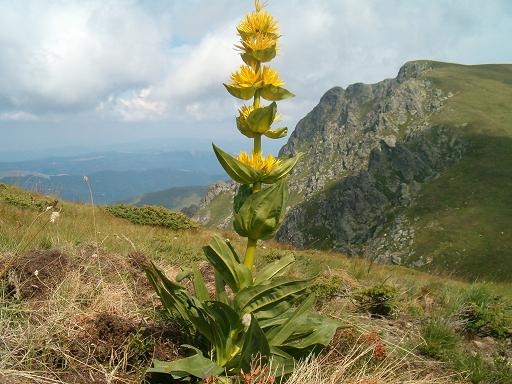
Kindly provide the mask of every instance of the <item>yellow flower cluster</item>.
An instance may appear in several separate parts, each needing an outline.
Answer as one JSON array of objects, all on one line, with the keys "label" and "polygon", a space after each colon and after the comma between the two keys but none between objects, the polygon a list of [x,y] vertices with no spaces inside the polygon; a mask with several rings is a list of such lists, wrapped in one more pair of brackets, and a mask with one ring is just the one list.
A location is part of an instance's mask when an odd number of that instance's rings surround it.
[{"label": "yellow flower cluster", "polygon": [[250,105],[243,105],[239,110],[239,117],[241,124],[246,125],[247,123],[246,124],[247,119],[251,113],[252,112],[255,110],[254,106]]},{"label": "yellow flower cluster", "polygon": [[237,159],[241,162],[253,168],[261,171],[265,174],[269,174],[275,167],[279,165],[281,161],[269,154],[265,159],[261,154],[257,153],[253,153],[250,155],[243,151],[238,155]]},{"label": "yellow flower cluster", "polygon": [[262,2],[257,0],[255,3],[255,11],[247,14],[237,27],[237,31],[243,39],[247,37],[254,37],[258,35],[272,36],[276,40],[279,35],[279,27],[277,22],[273,16],[268,12],[263,10]]},{"label": "yellow flower cluster", "polygon": [[252,67],[247,65],[242,65],[237,72],[232,73],[231,78],[231,85],[242,88],[256,87],[260,87],[264,85],[272,85],[276,87],[282,86],[285,82],[279,77],[279,73],[270,67],[264,66],[261,70],[257,71]]},{"label": "yellow flower cluster", "polygon": [[239,88],[250,87],[260,88],[269,85],[277,87],[281,87],[284,83],[279,77],[278,73],[270,67],[261,66],[261,63],[267,62],[273,59],[277,53],[277,41],[279,37],[279,27],[277,22],[271,14],[263,9],[262,3],[257,0],[255,3],[255,11],[248,13],[236,28],[241,39],[240,42],[236,47],[242,51],[241,55],[244,61],[248,65],[242,65],[239,70],[231,75],[231,85]]}]

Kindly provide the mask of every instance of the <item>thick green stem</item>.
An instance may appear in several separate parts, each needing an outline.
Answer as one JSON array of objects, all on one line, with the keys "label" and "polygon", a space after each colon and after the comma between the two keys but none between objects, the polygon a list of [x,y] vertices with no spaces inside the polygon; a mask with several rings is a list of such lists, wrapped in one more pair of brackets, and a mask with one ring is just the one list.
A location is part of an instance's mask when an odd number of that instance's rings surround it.
[{"label": "thick green stem", "polygon": [[248,270],[252,270],[254,262],[256,250],[257,242],[257,240],[249,238],[248,238],[246,251],[244,260],[244,264],[250,269]]},{"label": "thick green stem", "polygon": [[253,145],[253,154],[256,155],[261,155],[262,151],[262,147],[261,142],[262,144],[261,135],[260,136],[259,134],[255,136],[253,140],[254,140]]},{"label": "thick green stem", "polygon": [[[253,148],[253,156],[261,156],[262,151],[261,146],[261,135],[258,135],[254,137]],[[257,182],[258,183],[254,183],[252,187],[252,191],[253,193],[257,192],[261,190],[261,183]]]},{"label": "thick green stem", "polygon": [[[247,242],[247,246],[244,260],[244,264],[251,270],[252,270],[256,253],[257,239],[248,238]],[[260,157],[262,152],[261,145],[262,141],[261,139],[261,135],[256,135],[253,140],[253,156],[260,155]],[[253,101],[253,108],[260,108],[260,95],[258,89],[255,93]],[[252,189],[252,193],[260,192],[261,188],[261,183],[253,183]],[[257,72],[261,71],[261,63],[257,62],[255,67],[255,71]]]}]

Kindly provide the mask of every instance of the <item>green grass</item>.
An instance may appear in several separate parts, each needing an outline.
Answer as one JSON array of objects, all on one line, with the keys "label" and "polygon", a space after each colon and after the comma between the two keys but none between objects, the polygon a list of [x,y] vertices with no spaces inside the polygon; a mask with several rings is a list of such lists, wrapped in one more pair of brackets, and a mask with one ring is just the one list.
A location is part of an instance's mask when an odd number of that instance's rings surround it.
[{"label": "green grass", "polygon": [[422,255],[433,259],[430,269],[467,278],[471,280],[479,279],[502,281],[509,281],[512,277],[512,193],[512,107],[512,65],[488,65],[468,66],[440,63],[433,63],[433,68],[426,76],[447,95],[450,91],[454,96],[446,100],[442,111],[432,117],[432,123],[455,130],[467,143],[467,149],[462,160],[450,168],[438,178],[424,185],[414,207],[408,210],[408,215],[416,228],[415,248],[416,256]]},{"label": "green grass", "polygon": [[[137,384],[155,350],[165,347],[155,334],[142,334],[162,323],[155,296],[131,255],[141,253],[159,265],[170,276],[204,259],[201,248],[208,243],[215,232],[202,228],[176,230],[159,226],[132,224],[127,220],[115,217],[101,208],[61,201],[56,206],[61,216],[53,223],[49,223],[49,213],[31,205],[11,204],[13,200],[53,202],[53,198],[25,192],[10,186],[3,186],[0,192],[0,271],[5,270],[6,262],[24,269],[33,256],[56,251],[65,255],[68,263],[62,280],[54,284],[43,280],[47,294],[32,300],[10,298],[6,278],[0,279],[0,353],[0,382],[4,373],[29,380],[16,382],[39,382],[35,375],[50,377],[65,383],[73,381],[72,372],[85,372],[99,382],[116,381]],[[509,303],[512,296],[511,284],[481,282],[475,285],[399,266],[370,264],[365,260],[346,257],[340,253],[310,250],[300,251],[266,240],[259,246],[256,268],[285,255],[293,254],[298,260],[291,273],[298,276],[317,276],[314,292],[319,298],[317,309],[342,320],[356,339],[343,339],[331,349],[330,359],[343,344],[350,353],[339,357],[365,357],[343,362],[356,378],[363,366],[368,383],[384,377],[383,382],[396,383],[403,381],[413,383],[439,382],[421,371],[409,371],[411,366],[434,370],[435,377],[452,374],[461,381],[467,373],[473,383],[506,383],[510,378],[510,365],[504,364],[509,337],[495,332],[479,334],[483,328],[509,329],[512,321],[497,303]],[[372,317],[358,307],[357,296],[361,291],[378,300],[382,290],[368,288],[392,286],[393,317],[384,318]],[[339,360],[314,362],[320,379],[307,381],[318,384],[343,373]],[[469,302],[484,309],[474,323],[487,325],[472,332],[463,331]],[[103,342],[88,339],[98,333],[96,326],[102,318],[124,337],[118,340],[106,332]],[[385,360],[374,360],[373,344],[363,344],[358,335],[372,335],[371,340],[383,341],[379,351],[387,356]],[[229,239],[241,255],[245,241],[230,230],[219,235]],[[473,340],[485,342],[492,340],[490,352],[473,348]],[[40,270],[39,278],[44,279],[44,265],[35,265]],[[31,284],[43,286],[34,276]],[[180,331],[167,324],[167,331]]]}]

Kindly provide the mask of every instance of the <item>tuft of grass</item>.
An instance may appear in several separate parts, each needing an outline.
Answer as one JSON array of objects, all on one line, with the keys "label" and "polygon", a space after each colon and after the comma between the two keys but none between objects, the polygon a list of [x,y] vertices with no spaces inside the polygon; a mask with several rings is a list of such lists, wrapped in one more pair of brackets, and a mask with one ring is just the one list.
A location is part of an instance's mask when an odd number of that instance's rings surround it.
[{"label": "tuft of grass", "polygon": [[512,304],[507,300],[499,296],[494,296],[484,289],[477,287],[471,287],[463,297],[464,301],[459,316],[465,331],[470,335],[477,335],[482,337],[491,336],[500,339],[505,339],[512,336]]},{"label": "tuft of grass", "polygon": [[456,353],[460,340],[459,336],[455,332],[452,326],[442,319],[431,319],[421,328],[421,336],[425,343],[419,346],[419,351],[425,356],[440,360],[448,360],[453,357]]}]

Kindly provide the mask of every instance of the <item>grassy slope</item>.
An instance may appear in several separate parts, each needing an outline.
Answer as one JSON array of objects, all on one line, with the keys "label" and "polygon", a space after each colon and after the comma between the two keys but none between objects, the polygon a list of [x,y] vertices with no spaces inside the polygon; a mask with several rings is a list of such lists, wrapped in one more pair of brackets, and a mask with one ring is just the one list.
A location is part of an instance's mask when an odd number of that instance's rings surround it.
[{"label": "grassy slope", "polygon": [[461,276],[484,279],[510,280],[512,275],[512,100],[512,65],[489,65],[467,66],[439,63],[434,63],[434,68],[426,76],[447,94],[451,92],[455,95],[447,100],[442,112],[433,117],[433,123],[454,128],[466,138],[469,144],[467,152],[462,161],[444,173],[437,179],[423,187],[416,206],[409,211],[410,218],[420,218],[416,223],[416,253],[433,257],[433,267]]},{"label": "grassy slope", "polygon": [[[138,331],[120,330],[131,333],[117,344],[116,340],[100,339],[104,349],[90,350],[86,357],[74,354],[77,349],[88,348],[89,337],[101,333],[95,327],[110,316],[137,329],[150,329],[159,323],[154,308],[154,295],[144,281],[143,273],[132,265],[130,255],[136,248],[167,271],[174,271],[203,259],[201,247],[208,243],[214,233],[203,229],[182,231],[135,225],[112,216],[100,209],[89,205],[60,202],[61,214],[56,223],[48,223],[49,214],[33,208],[40,202],[44,208],[53,199],[23,192],[13,187],[0,184],[0,268],[11,261],[15,264],[19,258],[27,262],[27,251],[33,249],[63,252],[70,259],[63,281],[47,287],[51,292],[35,300],[12,300],[0,293],[0,337],[4,342],[0,347],[0,381],[14,377],[12,383],[46,383],[75,382],[77,373],[83,373],[86,383],[93,374],[97,381],[104,384],[118,378],[127,383],[137,383],[151,355],[158,352],[154,343],[142,338]],[[494,364],[491,355],[507,344],[502,340],[488,342],[491,352],[477,350],[464,338],[456,336],[449,348],[431,330],[426,343],[425,326],[434,320],[446,325],[440,332],[455,334],[456,318],[464,307],[468,289],[486,290],[493,298],[496,294],[512,299],[512,287],[508,284],[482,284],[470,286],[466,283],[433,276],[398,266],[374,265],[336,253],[291,250],[266,241],[259,250],[257,266],[291,252],[298,260],[292,273],[303,275],[321,274],[315,288],[321,300],[318,309],[340,318],[357,333],[384,340],[390,358],[372,363],[358,348],[368,348],[366,343],[350,332],[344,335],[333,353],[345,358],[355,352],[362,360],[367,382],[386,382],[435,383],[435,378],[454,369],[459,372],[469,370],[474,383],[492,380],[501,375],[508,381],[511,371]],[[397,316],[389,319],[373,319],[353,305],[355,296],[363,289],[386,283],[397,289]],[[339,370],[337,361],[332,359],[315,368],[315,378],[305,381],[317,384],[329,381],[329,375],[341,375],[331,382],[348,383],[361,382],[349,375],[361,374],[359,363],[349,362]],[[438,366],[418,356],[420,349],[402,359],[403,349],[411,349],[422,345],[427,355],[448,362],[447,366]],[[229,238],[241,254],[245,243],[235,234],[227,231],[220,234],[223,238]],[[405,376],[416,372],[416,368],[427,369],[429,373],[418,371],[418,377],[425,379],[406,381]],[[41,271],[34,284],[44,283],[44,265],[36,265]],[[137,356],[138,366],[125,365],[130,356]],[[39,379],[35,376],[50,377],[55,381]],[[297,373],[307,375],[307,367]],[[452,377],[459,380],[466,375],[462,374]],[[411,371],[410,363],[417,367]],[[5,281],[0,280],[0,289]]]}]

